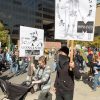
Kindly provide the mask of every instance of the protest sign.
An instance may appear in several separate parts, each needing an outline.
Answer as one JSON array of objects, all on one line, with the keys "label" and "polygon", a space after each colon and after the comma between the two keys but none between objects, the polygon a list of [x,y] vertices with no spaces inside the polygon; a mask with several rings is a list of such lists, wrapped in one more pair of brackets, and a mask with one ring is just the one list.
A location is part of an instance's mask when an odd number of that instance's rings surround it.
[{"label": "protest sign", "polygon": [[95,21],[96,5],[96,0],[56,0],[55,7],[55,39],[68,40],[72,40],[89,41],[93,41],[94,37],[94,31]]},{"label": "protest sign", "polygon": [[44,49],[44,30],[35,28],[28,27],[24,26],[20,26],[20,46],[19,50],[20,52],[19,53],[20,57],[27,56],[39,56],[43,55]]}]

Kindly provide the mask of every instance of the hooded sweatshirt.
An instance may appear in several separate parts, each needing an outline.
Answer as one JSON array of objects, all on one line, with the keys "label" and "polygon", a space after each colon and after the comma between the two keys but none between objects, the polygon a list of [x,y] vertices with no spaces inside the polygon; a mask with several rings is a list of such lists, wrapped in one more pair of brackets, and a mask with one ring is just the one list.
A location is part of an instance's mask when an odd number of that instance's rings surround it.
[{"label": "hooded sweatshirt", "polygon": [[80,76],[80,71],[79,73],[78,67],[75,66],[75,69],[74,67],[72,71],[69,70],[69,61],[70,61],[68,56],[60,55],[59,54],[59,59],[57,69],[56,79],[54,84],[54,88],[55,87],[57,91],[64,92],[73,92],[74,90],[74,78],[75,76],[78,80],[79,79],[81,75]]}]

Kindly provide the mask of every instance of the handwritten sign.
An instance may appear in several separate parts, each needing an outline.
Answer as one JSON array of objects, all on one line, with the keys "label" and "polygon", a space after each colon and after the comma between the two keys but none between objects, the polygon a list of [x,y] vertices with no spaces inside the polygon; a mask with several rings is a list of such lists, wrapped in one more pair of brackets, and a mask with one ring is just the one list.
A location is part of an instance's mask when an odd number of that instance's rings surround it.
[{"label": "handwritten sign", "polygon": [[43,55],[44,49],[44,30],[35,28],[28,27],[24,26],[20,26],[20,56],[38,56]]},{"label": "handwritten sign", "polygon": [[55,39],[68,40],[74,40],[89,41],[93,41],[94,37],[94,31],[95,21],[96,5],[96,0],[56,0],[55,7]]}]

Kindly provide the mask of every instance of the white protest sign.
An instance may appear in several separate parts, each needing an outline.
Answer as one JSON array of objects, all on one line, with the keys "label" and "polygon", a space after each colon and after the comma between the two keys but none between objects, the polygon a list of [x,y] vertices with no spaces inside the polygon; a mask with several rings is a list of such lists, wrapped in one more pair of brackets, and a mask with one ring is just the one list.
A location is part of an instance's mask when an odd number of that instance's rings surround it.
[{"label": "white protest sign", "polygon": [[20,45],[19,52],[20,50],[19,55],[20,57],[29,56],[39,56],[43,55],[44,51],[44,30],[35,28],[28,27],[24,26],[20,26]]},{"label": "white protest sign", "polygon": [[96,8],[96,1],[98,0],[56,0],[55,5],[55,39],[68,40],[74,40],[89,41],[93,41],[94,35],[95,18]]}]

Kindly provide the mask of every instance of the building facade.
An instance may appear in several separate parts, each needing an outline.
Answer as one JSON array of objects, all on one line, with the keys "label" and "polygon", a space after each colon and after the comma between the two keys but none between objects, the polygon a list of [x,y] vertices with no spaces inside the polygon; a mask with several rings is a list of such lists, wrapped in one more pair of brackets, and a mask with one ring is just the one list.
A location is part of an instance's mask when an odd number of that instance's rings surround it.
[{"label": "building facade", "polygon": [[20,25],[31,27],[40,28],[40,29],[44,29],[45,33],[45,35],[46,37],[48,33],[49,34],[53,32],[49,30],[54,26],[54,5],[55,7],[54,1],[56,0],[0,0],[0,21],[2,21],[6,27],[7,28],[10,30],[10,35],[13,42],[15,42],[15,40],[19,39],[19,29]]},{"label": "building facade", "polygon": [[[20,39],[19,38],[19,29],[20,25],[31,27],[40,28],[40,29],[44,29],[44,34],[46,38],[47,42],[49,40],[54,40],[54,25],[55,9],[55,0],[0,0],[0,21],[2,21],[6,27],[10,30],[10,35],[12,40],[16,45],[16,40]],[[100,33],[100,19],[99,21],[100,15],[100,0],[97,0],[97,4],[96,19],[96,24],[95,24],[96,26],[95,31],[96,35],[99,35]]]}]

